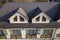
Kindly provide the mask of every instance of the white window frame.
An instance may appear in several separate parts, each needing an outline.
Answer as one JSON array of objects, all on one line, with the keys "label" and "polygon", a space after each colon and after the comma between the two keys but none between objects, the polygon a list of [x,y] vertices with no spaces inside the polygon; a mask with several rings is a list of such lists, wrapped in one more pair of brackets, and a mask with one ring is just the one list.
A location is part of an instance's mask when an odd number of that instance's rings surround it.
[{"label": "white window frame", "polygon": [[[51,18],[46,15],[46,14],[42,12],[42,13],[39,14],[32,19],[32,23],[49,23],[51,19]],[[39,17],[40,15],[40,21],[36,22],[36,18]],[[46,21],[42,21],[42,19],[43,15],[46,19]]]},{"label": "white window frame", "polygon": [[[21,15],[19,13],[15,13],[11,18],[9,18],[10,23],[23,23],[28,23],[28,20]],[[13,19],[16,15],[17,17],[17,21],[15,22],[14,21]],[[20,21],[20,16],[25,19],[23,20],[25,21]]]}]

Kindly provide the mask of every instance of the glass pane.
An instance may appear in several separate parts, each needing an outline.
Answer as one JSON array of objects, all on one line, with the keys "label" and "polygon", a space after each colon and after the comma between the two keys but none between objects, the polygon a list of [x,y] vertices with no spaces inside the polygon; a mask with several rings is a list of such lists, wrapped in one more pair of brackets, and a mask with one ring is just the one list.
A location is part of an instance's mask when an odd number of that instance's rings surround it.
[{"label": "glass pane", "polygon": [[37,34],[37,30],[38,29],[34,30],[34,34]]},{"label": "glass pane", "polygon": [[46,19],[43,15],[42,20],[42,21],[46,21]]},{"label": "glass pane", "polygon": [[0,35],[3,35],[3,31],[1,29],[0,31]]},{"label": "glass pane", "polygon": [[36,21],[40,21],[40,16],[36,18]]},{"label": "glass pane", "polygon": [[21,30],[18,30],[18,34],[21,34]]},{"label": "glass pane", "polygon": [[34,30],[29,30],[29,34],[31,34],[31,36],[34,32]]},{"label": "glass pane", "polygon": [[16,36],[17,35],[21,34],[21,31],[19,30],[13,30],[13,32]]},{"label": "glass pane", "polygon": [[24,21],[24,18],[20,16],[20,21]]},{"label": "glass pane", "polygon": [[44,30],[44,34],[47,34],[52,35],[53,30],[46,30],[48,29]]},{"label": "glass pane", "polygon": [[29,32],[28,30],[29,34],[33,35],[31,34],[37,34],[37,30],[29,30]]},{"label": "glass pane", "polygon": [[17,21],[17,16],[15,16],[14,19],[14,21]]}]

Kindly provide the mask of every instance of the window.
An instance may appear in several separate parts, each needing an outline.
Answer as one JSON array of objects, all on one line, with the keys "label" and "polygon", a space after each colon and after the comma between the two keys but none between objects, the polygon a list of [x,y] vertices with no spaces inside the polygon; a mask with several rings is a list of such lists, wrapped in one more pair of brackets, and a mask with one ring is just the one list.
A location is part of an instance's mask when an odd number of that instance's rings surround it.
[{"label": "window", "polygon": [[48,29],[44,29],[43,31],[43,35],[42,33],[41,38],[51,38],[52,36],[52,34],[53,30]]},{"label": "window", "polygon": [[37,30],[30,30],[29,29],[28,34],[32,35],[35,34],[36,35],[37,34]]},{"label": "window", "polygon": [[2,30],[0,30],[0,35],[3,35],[4,34]]},{"label": "window", "polygon": [[20,15],[20,21],[24,21],[24,17],[23,19]]},{"label": "window", "polygon": [[17,20],[17,16],[14,17],[14,22],[18,21]]},{"label": "window", "polygon": [[46,31],[45,29],[43,34],[47,34],[52,35],[52,32],[53,30],[46,29]]},{"label": "window", "polygon": [[36,18],[36,21],[40,21],[40,16]]},{"label": "window", "polygon": [[21,34],[21,30],[13,30],[13,34],[16,35],[17,35]]},{"label": "window", "polygon": [[46,21],[46,19],[43,15],[42,20],[42,21]]}]

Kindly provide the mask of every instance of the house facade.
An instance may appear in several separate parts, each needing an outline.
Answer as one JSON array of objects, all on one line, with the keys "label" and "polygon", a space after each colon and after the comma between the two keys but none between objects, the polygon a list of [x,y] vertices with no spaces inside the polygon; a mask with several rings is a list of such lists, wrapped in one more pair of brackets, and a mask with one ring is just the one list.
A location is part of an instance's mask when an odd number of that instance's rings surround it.
[{"label": "house facade", "polygon": [[60,31],[59,33],[60,29],[60,3],[56,2],[57,3],[51,2],[53,3],[48,2],[40,3],[15,3],[9,2],[5,4],[4,4],[2,8],[0,10],[0,38],[1,40],[5,39],[3,40],[7,39],[5,40],[11,39],[13,39],[16,40],[14,39],[19,40],[60,40]]}]

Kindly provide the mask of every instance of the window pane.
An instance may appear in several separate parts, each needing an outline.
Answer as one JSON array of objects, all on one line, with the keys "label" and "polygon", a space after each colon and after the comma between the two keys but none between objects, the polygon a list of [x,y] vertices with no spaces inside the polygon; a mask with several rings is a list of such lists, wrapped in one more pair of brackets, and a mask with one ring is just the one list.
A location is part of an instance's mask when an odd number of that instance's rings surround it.
[{"label": "window pane", "polygon": [[24,21],[24,17],[23,19],[20,15],[20,21]]},{"label": "window pane", "polygon": [[36,18],[36,21],[40,21],[40,16]]},{"label": "window pane", "polygon": [[0,35],[3,35],[3,31],[1,29],[0,31]]},{"label": "window pane", "polygon": [[34,30],[29,30],[29,34],[31,34],[31,36],[34,32]]},{"label": "window pane", "polygon": [[43,15],[42,20],[42,21],[46,21],[46,19]]},{"label": "window pane", "polygon": [[15,16],[14,19],[14,21],[17,21],[17,16]]},{"label": "window pane", "polygon": [[46,30],[48,29],[44,30],[44,34],[47,34],[52,35],[53,30]]},{"label": "window pane", "polygon": [[17,35],[21,34],[21,31],[19,30],[13,30],[13,34]]},{"label": "window pane", "polygon": [[28,33],[32,35],[33,34],[37,34],[37,30],[29,30]]},{"label": "window pane", "polygon": [[34,30],[34,34],[37,34],[37,30],[38,29]]}]

